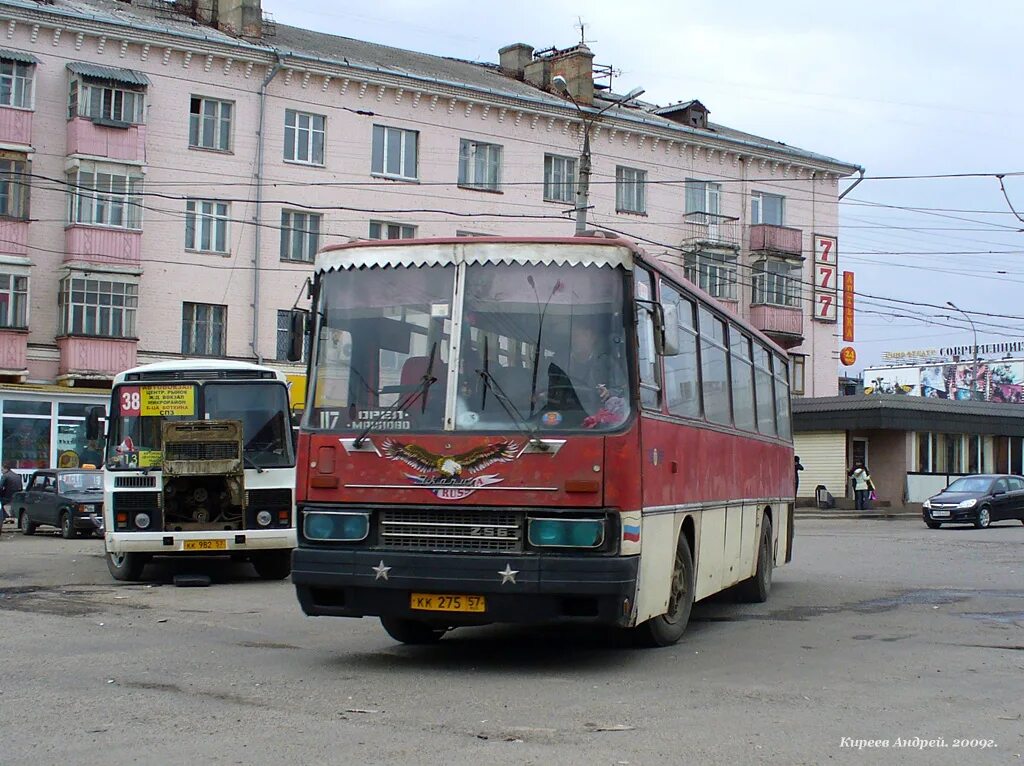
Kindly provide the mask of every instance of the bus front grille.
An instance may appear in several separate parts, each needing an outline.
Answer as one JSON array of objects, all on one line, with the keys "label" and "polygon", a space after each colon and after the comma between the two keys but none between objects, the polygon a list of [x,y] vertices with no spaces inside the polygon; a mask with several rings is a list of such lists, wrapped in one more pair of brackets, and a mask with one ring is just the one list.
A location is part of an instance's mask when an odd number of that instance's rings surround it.
[{"label": "bus front grille", "polygon": [[173,442],[165,445],[164,450],[165,460],[171,461],[192,460],[232,460],[238,458],[238,444],[234,442]]},{"label": "bus front grille", "polygon": [[523,545],[523,515],[514,512],[467,510],[388,510],[379,512],[379,545],[388,549],[497,553],[522,551]]}]

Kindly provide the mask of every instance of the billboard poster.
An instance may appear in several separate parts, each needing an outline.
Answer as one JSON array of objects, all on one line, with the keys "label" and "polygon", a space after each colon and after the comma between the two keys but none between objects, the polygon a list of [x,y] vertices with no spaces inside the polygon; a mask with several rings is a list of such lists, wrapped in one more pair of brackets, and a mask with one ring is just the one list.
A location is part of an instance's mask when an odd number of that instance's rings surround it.
[{"label": "billboard poster", "polygon": [[978,399],[986,401],[1009,403],[1024,403],[1024,360],[978,360],[976,387],[973,379],[974,373],[973,361],[953,363],[935,363],[922,365],[865,369],[863,373],[864,394],[898,394],[931,398],[962,400]]}]

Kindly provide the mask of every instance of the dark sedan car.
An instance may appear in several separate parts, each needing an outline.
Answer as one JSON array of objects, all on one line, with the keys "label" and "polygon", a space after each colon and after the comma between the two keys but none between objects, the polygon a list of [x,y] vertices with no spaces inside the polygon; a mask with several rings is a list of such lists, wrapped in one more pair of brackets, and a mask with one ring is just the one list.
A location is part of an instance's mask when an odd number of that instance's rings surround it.
[{"label": "dark sedan car", "polygon": [[970,523],[979,528],[987,528],[992,522],[1004,520],[1019,520],[1024,522],[1024,477],[1013,475],[987,474],[961,477],[952,482],[945,490],[925,501],[923,505],[923,518],[927,526],[934,529],[945,523]]},{"label": "dark sedan car", "polygon": [[11,503],[11,511],[23,534],[32,535],[41,524],[57,527],[66,539],[80,535],[103,534],[103,484],[102,471],[57,469],[36,471],[32,476],[24,489],[14,494]]}]

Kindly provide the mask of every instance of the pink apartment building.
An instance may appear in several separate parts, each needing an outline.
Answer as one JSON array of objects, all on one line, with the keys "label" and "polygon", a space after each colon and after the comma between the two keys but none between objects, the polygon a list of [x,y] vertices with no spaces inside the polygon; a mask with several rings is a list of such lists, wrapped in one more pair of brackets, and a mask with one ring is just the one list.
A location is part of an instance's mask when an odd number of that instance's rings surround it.
[{"label": "pink apartment building", "polygon": [[[835,319],[838,180],[860,170],[857,166],[708,122],[708,110],[698,100],[662,107],[636,100],[615,105],[586,46],[538,52],[520,43],[501,49],[496,64],[480,64],[409,51],[266,22],[257,0],[0,0],[0,457],[25,468],[51,464],[67,449],[80,449],[85,406],[101,401],[113,375],[134,364],[193,355],[262,360],[301,377],[302,369],[283,361],[286,311],[304,298],[304,284],[318,246],[338,240],[463,234],[570,235],[583,134],[589,125],[593,158],[588,226],[634,236],[653,253],[684,265],[689,277],[793,353],[793,391],[814,397],[835,394],[838,343]],[[564,77],[571,100],[551,81]]]}]

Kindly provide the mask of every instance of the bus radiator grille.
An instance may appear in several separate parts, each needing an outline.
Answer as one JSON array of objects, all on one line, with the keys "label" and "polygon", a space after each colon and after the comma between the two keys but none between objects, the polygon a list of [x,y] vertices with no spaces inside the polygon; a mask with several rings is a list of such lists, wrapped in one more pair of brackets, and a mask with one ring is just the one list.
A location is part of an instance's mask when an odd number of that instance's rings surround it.
[{"label": "bus radiator grille", "polygon": [[381,547],[390,549],[485,553],[501,553],[522,551],[524,518],[522,513],[468,510],[433,510],[388,510],[379,512],[379,540]]},{"label": "bus radiator grille", "polygon": [[195,460],[232,460],[238,458],[238,445],[233,442],[198,442],[194,443],[183,442],[165,444],[164,453],[165,460],[172,461]]}]

